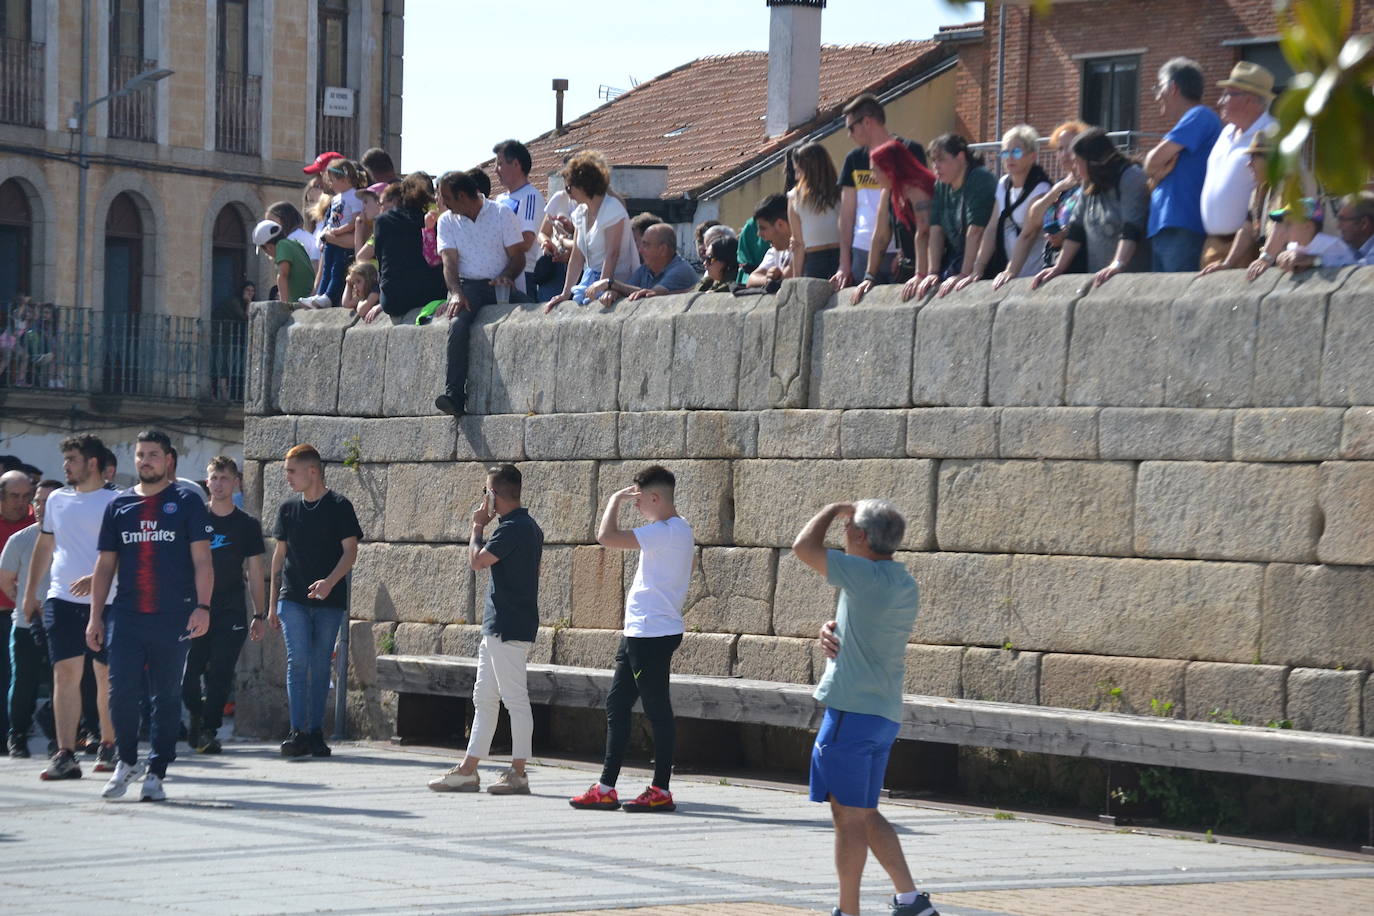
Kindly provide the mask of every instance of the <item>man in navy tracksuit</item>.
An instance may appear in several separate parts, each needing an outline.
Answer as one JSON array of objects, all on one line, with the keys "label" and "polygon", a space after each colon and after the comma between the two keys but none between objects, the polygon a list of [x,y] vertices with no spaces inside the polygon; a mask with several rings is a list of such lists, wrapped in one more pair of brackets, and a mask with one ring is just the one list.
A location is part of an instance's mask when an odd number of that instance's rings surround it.
[{"label": "man in navy tracksuit", "polygon": [[[138,760],[139,708],[147,675],[152,701],[149,754],[141,797],[145,801],[165,800],[162,781],[174,756],[180,721],[182,676],[191,639],[207,632],[213,580],[210,540],[212,531],[202,499],[174,485],[171,442],[163,432],[145,431],[137,436],[135,463],[140,483],[121,494],[107,507],[100,531],[87,641],[93,650],[108,647],[111,709],[119,758],[115,773],[101,794],[107,799],[120,797],[145,770]],[[106,619],[105,602],[116,571],[120,584]]]}]

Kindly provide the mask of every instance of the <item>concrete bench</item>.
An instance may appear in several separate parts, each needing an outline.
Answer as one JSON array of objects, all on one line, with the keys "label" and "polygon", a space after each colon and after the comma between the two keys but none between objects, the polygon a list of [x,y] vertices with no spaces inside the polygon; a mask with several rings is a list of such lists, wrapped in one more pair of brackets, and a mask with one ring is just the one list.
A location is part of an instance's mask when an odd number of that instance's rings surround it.
[{"label": "concrete bench", "polygon": [[[1102,712],[913,695],[905,695],[900,737],[921,741],[1118,761],[1141,765],[1176,767],[1351,786],[1374,788],[1374,739],[1321,733]],[[816,729],[822,716],[811,686],[733,678],[674,674],[670,683],[676,715],[715,721]],[[478,660],[464,657],[382,655],[377,658],[379,687],[399,693],[471,697]],[[539,664],[528,666],[528,686],[532,704],[594,708],[603,706],[613,677],[610,670]]]}]

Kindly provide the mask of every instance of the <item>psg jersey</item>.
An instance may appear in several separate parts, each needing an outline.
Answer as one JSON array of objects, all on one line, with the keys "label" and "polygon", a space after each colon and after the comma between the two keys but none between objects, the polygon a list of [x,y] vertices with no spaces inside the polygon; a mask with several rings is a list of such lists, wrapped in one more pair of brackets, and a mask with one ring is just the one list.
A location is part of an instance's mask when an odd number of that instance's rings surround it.
[{"label": "psg jersey", "polygon": [[190,545],[196,541],[209,541],[212,531],[203,500],[175,486],[168,486],[155,495],[144,496],[131,489],[122,492],[106,508],[99,539],[99,550],[117,553],[120,588],[111,608],[141,613],[188,613],[197,602]]}]

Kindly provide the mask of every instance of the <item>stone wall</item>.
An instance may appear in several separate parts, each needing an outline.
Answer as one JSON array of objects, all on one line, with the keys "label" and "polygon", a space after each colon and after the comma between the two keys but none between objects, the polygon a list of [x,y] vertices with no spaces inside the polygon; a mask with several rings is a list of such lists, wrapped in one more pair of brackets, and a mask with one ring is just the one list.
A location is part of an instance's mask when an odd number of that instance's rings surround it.
[{"label": "stone wall", "polygon": [[[432,407],[443,380],[446,325],[356,324],[340,310],[290,313],[282,304],[255,305],[245,443],[250,501],[271,519],[287,490],[275,463],[292,443],[312,442],[329,462],[328,484],[352,498],[366,534],[354,580],[350,709],[359,733],[390,735],[396,700],[374,686],[377,652],[474,654],[485,579],[467,572],[463,540],[488,462],[519,461],[528,504],[548,537],[541,586],[542,631],[532,661],[609,667],[635,558],[593,544],[598,508],[647,461],[665,462],[678,474],[681,507],[700,543],[678,671],[812,683],[823,668],[812,637],[832,612],[834,594],[786,549],[802,524],[826,500],[872,496],[893,498],[910,521],[901,556],[922,586],[922,610],[907,653],[906,687],[915,693],[1263,724],[1288,720],[1299,728],[1374,735],[1374,405],[1374,270],[1347,270],[1246,283],[1242,276],[1123,275],[1090,292],[1080,277],[1063,277],[1032,293],[1022,280],[994,293],[983,284],[944,299],[902,304],[895,287],[876,290],[857,307],[819,281],[788,282],[777,296],[686,295],[599,308],[564,305],[548,317],[532,306],[487,307],[473,329],[470,415],[455,421]],[[284,728],[280,649],[271,645],[248,655],[240,685],[240,726],[263,734]]]}]

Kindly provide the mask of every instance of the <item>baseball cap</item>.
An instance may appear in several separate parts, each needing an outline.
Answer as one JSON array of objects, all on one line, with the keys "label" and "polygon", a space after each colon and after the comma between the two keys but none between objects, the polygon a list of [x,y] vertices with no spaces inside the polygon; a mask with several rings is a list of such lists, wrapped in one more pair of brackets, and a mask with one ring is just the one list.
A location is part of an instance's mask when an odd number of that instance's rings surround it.
[{"label": "baseball cap", "polygon": [[283,236],[283,227],[275,221],[264,219],[255,226],[252,236],[252,240],[259,254],[264,245],[275,241]]},{"label": "baseball cap", "polygon": [[317,174],[324,170],[332,160],[345,158],[340,153],[333,151],[330,151],[319,154],[316,158],[313,163],[303,168],[303,172],[307,174]]}]

